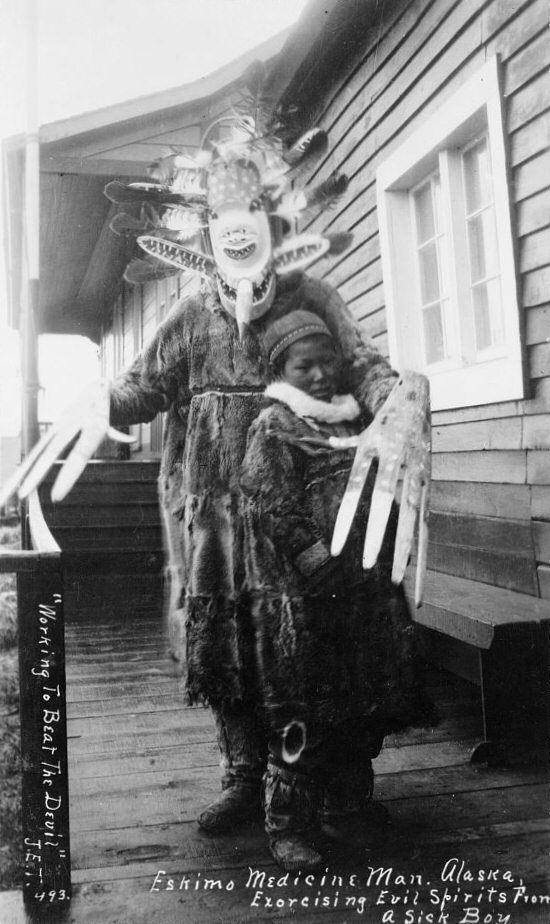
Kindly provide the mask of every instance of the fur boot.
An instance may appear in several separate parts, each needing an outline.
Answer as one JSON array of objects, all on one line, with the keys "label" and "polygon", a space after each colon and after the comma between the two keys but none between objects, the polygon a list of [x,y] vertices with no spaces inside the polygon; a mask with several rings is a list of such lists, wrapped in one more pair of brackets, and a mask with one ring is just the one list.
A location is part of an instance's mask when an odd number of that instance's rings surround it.
[{"label": "fur boot", "polygon": [[243,706],[236,708],[224,707],[213,709],[217,730],[217,737],[221,755],[221,765],[224,772],[222,780],[222,792],[219,797],[207,806],[199,816],[198,823],[202,830],[210,834],[216,834],[232,830],[261,817],[261,783],[265,762],[262,731],[252,711]]},{"label": "fur boot", "polygon": [[363,822],[376,826],[388,823],[389,817],[385,806],[373,800],[374,784],[374,774],[371,761],[363,762],[361,767],[351,766],[348,770],[342,769],[325,784],[323,795],[323,832],[336,839],[340,839],[340,834],[345,837],[345,830],[341,833],[340,828],[351,818],[360,816]]},{"label": "fur boot", "polygon": [[328,781],[324,788],[323,815],[326,820],[344,815],[354,814],[362,811],[372,799],[374,788],[374,776],[371,761],[360,769],[352,766],[348,771],[342,769]]},{"label": "fur boot", "polygon": [[321,797],[321,789],[317,782],[300,773],[293,772],[270,763],[264,776],[262,792],[265,815],[265,825],[269,840],[270,851],[276,862],[286,871],[313,871],[322,867],[323,857],[308,842],[308,837],[317,830]]}]

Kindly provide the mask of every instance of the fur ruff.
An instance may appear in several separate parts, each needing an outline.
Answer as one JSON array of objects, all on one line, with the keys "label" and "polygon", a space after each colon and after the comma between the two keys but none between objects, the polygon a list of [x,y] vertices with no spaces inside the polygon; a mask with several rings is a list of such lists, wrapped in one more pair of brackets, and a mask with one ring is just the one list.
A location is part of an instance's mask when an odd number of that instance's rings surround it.
[{"label": "fur ruff", "polygon": [[355,398],[351,394],[334,396],[330,403],[315,398],[286,382],[274,382],[268,386],[265,392],[266,397],[272,398],[286,405],[300,418],[310,418],[323,423],[332,424],[355,420],[360,416],[361,410]]}]

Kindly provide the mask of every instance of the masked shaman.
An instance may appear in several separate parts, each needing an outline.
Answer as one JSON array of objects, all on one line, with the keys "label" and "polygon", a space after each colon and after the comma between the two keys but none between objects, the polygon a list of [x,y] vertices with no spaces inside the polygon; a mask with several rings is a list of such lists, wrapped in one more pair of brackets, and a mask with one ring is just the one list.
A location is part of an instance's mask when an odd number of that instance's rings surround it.
[{"label": "masked shaman", "polygon": [[[196,158],[174,153],[153,165],[148,182],[133,184],[109,183],[105,194],[125,208],[112,222],[112,231],[135,237],[139,248],[124,277],[137,284],[182,270],[197,272],[203,277],[202,291],[175,306],[127,371],[92,395],[79,400],[38,448],[18,477],[24,495],[39,481],[59,451],[82,429],[76,452],[69,456],[51,496],[58,500],[67,493],[109,427],[150,421],[160,412],[167,414],[159,488],[166,530],[173,625],[177,627],[178,654],[185,666],[188,701],[208,703],[215,714],[224,775],[222,796],[199,817],[206,830],[219,830],[258,811],[260,782],[265,765],[265,742],[256,720],[251,651],[250,609],[243,557],[243,522],[239,478],[249,427],[259,413],[268,372],[262,341],[267,316],[273,320],[299,308],[317,314],[326,324],[343,358],[345,391],[353,394],[365,415],[371,420],[396,386],[397,375],[364,337],[336,291],[303,273],[304,268],[324,254],[341,252],[350,242],[350,234],[291,235],[295,218],[331,204],[346,188],[346,178],[333,176],[312,190],[291,190],[292,171],[300,159],[326,153],[327,135],[315,128],[286,150],[275,136],[258,134],[249,119],[222,119]],[[354,478],[365,481],[367,462],[387,450],[398,470],[412,445],[417,462],[418,432],[400,423],[399,413],[394,427],[398,449],[389,441],[367,443]],[[395,489],[393,477],[385,480],[382,493]],[[400,391],[405,406],[410,389]],[[381,458],[380,471],[389,467]]]}]

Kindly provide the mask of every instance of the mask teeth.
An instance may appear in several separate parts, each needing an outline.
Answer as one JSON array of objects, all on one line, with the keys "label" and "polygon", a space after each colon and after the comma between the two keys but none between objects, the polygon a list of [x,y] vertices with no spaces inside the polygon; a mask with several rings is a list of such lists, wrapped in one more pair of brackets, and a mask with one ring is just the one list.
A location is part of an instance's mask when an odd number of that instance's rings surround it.
[{"label": "mask teeth", "polygon": [[205,274],[211,274],[211,260],[206,256],[187,249],[172,242],[167,242],[165,239],[148,236],[138,238],[138,242],[143,250],[161,260],[174,264],[181,267]]},{"label": "mask teeth", "polygon": [[[267,275],[260,285],[253,285],[253,303],[260,303],[267,293],[271,280],[271,276]],[[237,299],[237,290],[228,284],[219,276],[218,277],[219,282],[226,297],[234,301]]]},{"label": "mask teeth", "polygon": [[326,239],[322,238],[314,243],[299,245],[293,249],[283,251],[275,255],[275,271],[281,273],[287,273],[298,267],[314,261],[318,257],[325,253],[328,248],[329,244]]}]

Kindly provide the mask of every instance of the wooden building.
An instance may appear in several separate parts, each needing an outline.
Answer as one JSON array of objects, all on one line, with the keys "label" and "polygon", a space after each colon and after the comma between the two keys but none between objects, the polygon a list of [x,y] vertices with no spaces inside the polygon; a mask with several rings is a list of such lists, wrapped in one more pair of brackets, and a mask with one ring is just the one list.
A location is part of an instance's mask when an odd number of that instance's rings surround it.
[{"label": "wooden building", "polygon": [[[245,67],[257,57],[268,63],[273,95],[295,105],[330,133],[329,153],[301,181],[319,182],[338,169],[351,178],[342,205],[310,222],[311,229],[353,230],[354,245],[339,258],[318,262],[310,271],[336,286],[367,334],[398,368],[418,368],[430,376],[433,401],[433,480],[428,578],[424,605],[417,613],[435,662],[463,678],[447,688],[443,731],[387,744],[380,761],[383,798],[399,783],[408,795],[391,795],[394,814],[413,829],[418,818],[431,819],[423,835],[407,844],[407,856],[417,856],[418,844],[442,857],[499,854],[492,866],[516,863],[528,882],[542,882],[548,827],[542,780],[491,769],[483,779],[466,762],[473,741],[521,749],[521,738],[544,746],[548,739],[547,677],[550,576],[550,45],[547,0],[311,0],[295,28],[197,83],[41,129],[41,331],[87,334],[101,345],[103,372],[109,377],[127,365],[174,303],[196,280],[184,275],[131,288],[121,281],[131,248],[108,229],[113,210],[102,192],[108,179],[145,179],[147,164],[172,148],[191,150],[199,144],[202,130],[238,96]],[[122,920],[130,891],[163,862],[171,869],[240,866],[253,862],[248,839],[207,849],[190,827],[203,792],[196,792],[174,823],[173,788],[189,788],[189,766],[216,791],[217,772],[204,716],[188,713],[181,732],[181,710],[160,636],[162,545],[155,486],[162,433],[161,419],[138,428],[131,462],[92,462],[67,500],[53,509],[44,492],[45,514],[64,551],[66,610],[71,629],[75,782],[76,882],[103,884],[80,892],[79,920],[98,920],[97,903],[105,902],[101,920]],[[16,140],[4,151],[10,196],[11,301],[15,325],[20,295],[21,146]],[[161,810],[146,816],[144,773]],[[136,726],[151,735],[151,752],[129,740]],[[233,920],[264,919],[239,905],[236,894]],[[114,670],[128,682],[121,691],[102,685]],[[542,922],[547,909],[536,907],[518,919]],[[196,920],[219,920],[207,906],[196,911]],[[494,761],[494,748],[480,748],[475,759]],[[129,860],[114,856],[127,838]],[[149,699],[141,706],[142,686],[144,666]],[[165,740],[180,735],[173,755]],[[201,744],[199,757],[189,751],[189,741]],[[448,721],[453,708],[463,725]],[[133,919],[149,920],[141,907]]]},{"label": "wooden building", "polygon": [[329,156],[310,178],[319,181],[338,168],[352,178],[344,206],[330,216],[330,226],[354,230],[355,247],[319,273],[337,287],[367,332],[398,366],[420,368],[431,377],[433,411],[433,474],[430,567],[438,571],[534,595],[550,596],[550,454],[550,266],[550,104],[548,10],[546,2],[430,2],[418,1],[387,4],[341,2],[286,94],[311,111],[332,137]]},{"label": "wooden building", "polygon": [[[302,179],[319,182],[336,169],[349,175],[350,185],[342,207],[309,223],[312,229],[353,230],[355,244],[338,261],[312,269],[338,289],[365,330],[398,368],[415,368],[429,375],[432,395],[433,482],[426,601],[416,617],[424,626],[434,661],[481,685],[487,737],[499,737],[504,726],[517,727],[519,720],[504,707],[511,697],[522,703],[518,719],[544,742],[548,737],[547,699],[542,678],[548,674],[548,639],[534,624],[550,617],[550,317],[550,104],[548,8],[545,2],[399,0],[391,4],[338,2],[284,95],[328,131],[332,142],[326,160]],[[526,677],[538,675],[541,681],[528,693]]]},{"label": "wooden building", "polygon": [[[104,375],[111,376],[127,365],[184,290],[198,283],[186,274],[132,288],[121,280],[132,245],[108,229],[114,208],[102,194],[106,180],[147,178],[147,164],[171,150],[196,150],[205,127],[240,97],[244,69],[256,57],[268,63],[271,96],[298,107],[308,124],[321,124],[329,133],[329,151],[300,182],[320,182],[335,170],[347,173],[351,184],[340,206],[310,222],[310,229],[352,230],[354,245],[339,258],[320,261],[310,270],[337,287],[365,331],[397,367],[424,370],[431,381],[433,416],[433,484],[427,603],[420,618],[458,643],[446,657],[462,662],[461,643],[469,640],[477,606],[472,602],[466,625],[454,602],[483,592],[490,620],[526,598],[550,598],[550,102],[548,16],[547,0],[399,0],[383,6],[373,0],[331,0],[326,4],[309,3],[296,27],[197,83],[41,129],[41,322],[43,331],[85,333],[100,343]],[[162,419],[134,428],[133,459],[150,460],[147,478],[153,476],[162,441]],[[16,239],[20,220],[17,196],[21,152],[16,143],[7,150],[12,238]],[[13,306],[18,304],[19,268],[16,260],[11,281]],[[147,529],[141,539],[144,548],[161,547]],[[112,541],[123,549],[129,535],[112,530]],[[466,676],[477,676],[477,666],[465,665]]]},{"label": "wooden building", "polygon": [[[337,169],[351,177],[343,205],[310,226],[354,231],[354,246],[337,260],[322,261],[311,270],[337,287],[366,331],[397,366],[426,370],[432,382],[434,471],[430,563],[435,570],[533,595],[550,596],[549,454],[550,335],[550,202],[548,9],[545,0],[455,3],[399,0],[389,5],[343,0],[329,4],[325,18],[312,3],[295,33],[257,50],[271,61],[273,83],[315,123],[327,128],[331,142],[326,158],[306,180],[320,181]],[[178,277],[132,288],[120,282],[129,247],[107,229],[112,210],[101,191],[110,176],[144,178],[147,164],[172,147],[190,151],[199,144],[202,128],[234,100],[249,56],[195,86],[149,98],[96,116],[44,128],[42,143],[43,222],[42,277],[44,329],[87,333],[101,342],[103,371],[109,377],[128,364],[193,277]],[[161,421],[136,429],[135,453],[144,458],[159,455]],[[62,253],[64,274],[57,271]]]},{"label": "wooden building", "polygon": [[[433,412],[433,486],[429,561],[438,607],[430,609],[430,595],[422,618],[435,628],[450,621],[446,603],[482,584],[543,598],[550,598],[550,285],[550,105],[548,11],[545,0],[526,2],[395,2],[389,5],[341,0],[330,5],[322,29],[316,3],[307,9],[297,34],[292,33],[272,63],[272,81],[284,101],[298,106],[311,123],[326,127],[331,141],[326,158],[301,180],[319,182],[335,170],[347,173],[351,183],[341,206],[309,223],[312,229],[353,230],[354,246],[337,260],[321,261],[310,270],[337,287],[366,332],[398,368],[413,367],[430,375]],[[101,327],[105,374],[124,366],[177,297],[175,280],[122,290]],[[160,449],[160,421],[136,429],[136,452],[153,456]],[[148,138],[131,148],[141,159],[154,154],[162,137]],[[167,137],[188,147],[190,136],[179,129]],[[484,605],[500,613],[504,599],[497,595]],[[475,582],[466,585],[443,579],[443,575]],[[466,663],[462,670],[472,677],[478,670]],[[461,643],[469,634],[459,629],[454,636]],[[463,661],[460,647],[447,656]],[[296,64],[296,45],[300,44],[302,60]]]}]

